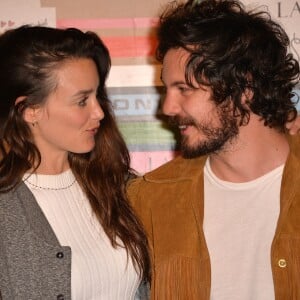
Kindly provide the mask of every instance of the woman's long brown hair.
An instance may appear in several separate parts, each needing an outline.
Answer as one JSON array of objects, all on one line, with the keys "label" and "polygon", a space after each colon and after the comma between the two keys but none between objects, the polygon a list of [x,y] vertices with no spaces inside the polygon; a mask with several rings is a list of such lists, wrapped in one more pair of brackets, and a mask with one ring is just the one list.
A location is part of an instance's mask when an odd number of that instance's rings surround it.
[{"label": "woman's long brown hair", "polygon": [[[113,247],[123,246],[117,241],[120,239],[133,261],[135,267],[143,280],[149,280],[149,272],[150,266],[147,239],[141,224],[135,215],[126,197],[126,184],[128,179],[133,172],[130,167],[130,157],[125,143],[118,129],[109,99],[107,95],[105,84],[111,64],[109,53],[102,41],[95,33],[89,32],[84,33],[77,29],[58,29],[35,26],[24,26],[8,31],[0,36],[0,117],[3,121],[0,143],[0,192],[4,193],[14,188],[22,182],[22,178],[25,172],[38,166],[41,160],[41,155],[34,143],[30,128],[21,116],[26,108],[42,104],[50,93],[55,90],[56,84],[55,71],[66,61],[72,59],[88,58],[93,60],[97,66],[100,82],[98,90],[98,100],[105,114],[104,118],[101,122],[101,128],[95,138],[95,148],[89,153],[83,154],[69,153],[69,160],[70,166],[76,178],[89,200],[94,212],[110,240]],[[15,100],[19,97],[25,98],[15,106]]]}]

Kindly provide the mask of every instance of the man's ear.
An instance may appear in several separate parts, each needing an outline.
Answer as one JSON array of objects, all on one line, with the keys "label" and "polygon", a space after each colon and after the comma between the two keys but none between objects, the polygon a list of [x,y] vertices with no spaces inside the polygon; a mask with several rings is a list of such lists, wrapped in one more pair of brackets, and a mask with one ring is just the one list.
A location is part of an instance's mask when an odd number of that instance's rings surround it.
[{"label": "man's ear", "polygon": [[241,103],[246,106],[250,106],[249,105],[251,102],[253,98],[254,93],[252,92],[254,91],[250,88],[246,88],[242,95],[241,99]]}]

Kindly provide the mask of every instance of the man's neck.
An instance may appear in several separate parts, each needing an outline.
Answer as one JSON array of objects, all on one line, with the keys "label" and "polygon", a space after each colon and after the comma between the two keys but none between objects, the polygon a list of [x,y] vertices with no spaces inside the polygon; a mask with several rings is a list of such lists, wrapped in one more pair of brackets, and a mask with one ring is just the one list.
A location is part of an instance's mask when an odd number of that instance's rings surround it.
[{"label": "man's neck", "polygon": [[232,141],[221,151],[219,153],[210,155],[210,164],[212,170],[216,176],[223,180],[233,182],[245,182],[253,180],[271,171],[277,167],[285,163],[289,152],[289,146],[286,136],[274,129],[264,126],[262,121],[256,116],[251,115],[249,123],[245,126],[240,127],[240,132],[237,138]]}]

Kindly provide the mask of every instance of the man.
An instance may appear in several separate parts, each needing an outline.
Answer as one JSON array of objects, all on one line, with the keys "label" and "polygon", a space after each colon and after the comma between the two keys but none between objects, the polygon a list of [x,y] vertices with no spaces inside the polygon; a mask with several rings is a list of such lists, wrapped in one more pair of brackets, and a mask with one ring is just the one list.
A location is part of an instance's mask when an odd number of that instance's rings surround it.
[{"label": "man", "polygon": [[284,124],[296,118],[292,91],[299,80],[299,63],[287,53],[288,37],[281,27],[270,19],[266,13],[247,12],[239,2],[225,0],[207,0],[202,2],[189,0],[186,4],[173,4],[162,15],[158,35],[157,57],[163,63],[162,80],[166,88],[166,94],[162,106],[163,111],[180,130],[182,156],[134,181],[129,187],[129,195],[146,228],[151,246],[153,267],[152,271],[151,298],[165,300],[172,299],[225,300],[277,300],[300,299],[300,137],[286,137]]}]

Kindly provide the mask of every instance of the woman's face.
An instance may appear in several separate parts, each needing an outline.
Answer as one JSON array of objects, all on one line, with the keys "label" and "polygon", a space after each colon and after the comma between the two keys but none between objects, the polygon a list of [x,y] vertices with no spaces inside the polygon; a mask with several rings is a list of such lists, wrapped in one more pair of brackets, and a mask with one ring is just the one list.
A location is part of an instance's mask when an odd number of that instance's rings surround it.
[{"label": "woman's face", "polygon": [[66,157],[68,152],[79,153],[86,153],[91,151],[95,145],[95,135],[99,129],[101,119],[105,116],[96,97],[100,78],[99,78],[96,66],[93,60],[84,58],[67,60],[55,73],[55,77],[57,82],[57,86],[54,92],[50,94],[42,106],[34,109],[30,109],[34,118],[31,122],[35,125],[31,127],[35,142],[41,154],[42,159],[48,156],[53,157],[63,155]]}]

